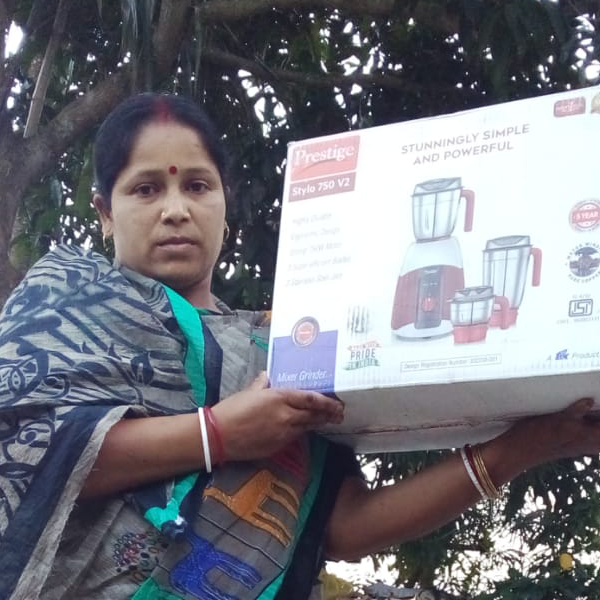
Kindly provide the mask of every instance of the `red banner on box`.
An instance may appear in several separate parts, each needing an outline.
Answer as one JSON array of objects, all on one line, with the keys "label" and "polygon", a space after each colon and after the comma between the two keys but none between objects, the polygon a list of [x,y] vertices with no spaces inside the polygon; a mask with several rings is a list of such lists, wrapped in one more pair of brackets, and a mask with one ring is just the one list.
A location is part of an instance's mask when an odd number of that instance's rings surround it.
[{"label": "red banner on box", "polygon": [[354,191],[355,187],[356,172],[349,172],[331,176],[295,183],[290,186],[288,200],[293,201],[305,200],[311,198]]},{"label": "red banner on box", "polygon": [[585,113],[586,105],[586,101],[585,97],[577,97],[575,98],[557,101],[554,105],[554,117],[562,117],[576,115]]}]

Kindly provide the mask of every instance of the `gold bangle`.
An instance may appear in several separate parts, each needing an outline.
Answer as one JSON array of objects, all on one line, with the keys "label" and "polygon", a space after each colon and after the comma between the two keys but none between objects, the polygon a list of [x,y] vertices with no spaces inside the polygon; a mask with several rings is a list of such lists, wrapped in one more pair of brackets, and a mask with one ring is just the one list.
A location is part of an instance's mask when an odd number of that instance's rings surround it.
[{"label": "gold bangle", "polygon": [[467,453],[470,449],[469,445],[468,445],[460,449],[460,453],[463,464],[468,475],[473,485],[480,495],[483,500],[489,499],[488,495],[481,484],[475,472],[472,462]]},{"label": "gold bangle", "polygon": [[490,477],[482,457],[480,449],[477,445],[473,450],[473,458],[477,472],[480,478],[487,495],[492,499],[497,499],[499,496],[499,492],[493,483]]},{"label": "gold bangle", "polygon": [[489,474],[481,453],[481,447],[478,445],[472,447],[472,453],[474,465],[475,468],[485,492],[490,499],[499,499],[501,496],[500,490],[494,484]]}]

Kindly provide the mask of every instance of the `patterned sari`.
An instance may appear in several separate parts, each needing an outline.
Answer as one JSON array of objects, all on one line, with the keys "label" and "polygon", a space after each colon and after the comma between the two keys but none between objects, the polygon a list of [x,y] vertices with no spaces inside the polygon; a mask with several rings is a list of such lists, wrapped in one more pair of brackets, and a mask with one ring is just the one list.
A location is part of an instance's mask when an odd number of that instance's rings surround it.
[{"label": "patterned sari", "polygon": [[271,599],[276,596],[293,557],[294,550],[319,489],[327,444],[316,437],[300,439],[269,460],[229,463],[213,471],[211,478],[202,472],[148,486],[115,497],[80,503],[76,501],[109,428],[121,419],[190,413],[242,389],[265,367],[268,332],[263,313],[233,312],[220,304],[223,314],[200,313],[178,295],[155,281],[124,268],[114,268],[103,256],[69,246],[60,246],[36,263],[5,305],[0,322],[0,586],[0,598],[134,598],[198,598],[214,600]]}]

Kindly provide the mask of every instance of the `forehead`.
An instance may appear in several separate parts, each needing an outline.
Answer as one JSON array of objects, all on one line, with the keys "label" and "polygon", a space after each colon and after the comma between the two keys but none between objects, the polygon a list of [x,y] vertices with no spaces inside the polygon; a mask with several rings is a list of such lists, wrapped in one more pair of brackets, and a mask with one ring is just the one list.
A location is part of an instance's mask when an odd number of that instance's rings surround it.
[{"label": "forehead", "polygon": [[141,129],[133,143],[128,163],[126,168],[167,168],[172,165],[177,165],[178,169],[201,167],[211,167],[216,169],[214,162],[198,132],[190,127],[171,121],[162,120],[145,124]]}]

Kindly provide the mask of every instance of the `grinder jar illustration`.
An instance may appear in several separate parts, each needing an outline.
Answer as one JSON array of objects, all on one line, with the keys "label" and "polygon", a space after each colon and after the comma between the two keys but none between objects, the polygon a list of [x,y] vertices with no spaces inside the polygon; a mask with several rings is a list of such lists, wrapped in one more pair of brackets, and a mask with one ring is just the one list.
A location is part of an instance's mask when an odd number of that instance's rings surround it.
[{"label": "grinder jar illustration", "polygon": [[532,286],[539,286],[541,279],[542,251],[532,246],[528,235],[512,235],[489,240],[483,252],[483,276],[484,284],[493,287],[495,296],[505,298],[510,306],[507,312],[496,303],[490,322],[490,326],[503,327],[515,325],[517,320],[518,311],[524,295],[530,258],[533,257]]},{"label": "grinder jar illustration", "polygon": [[464,287],[463,261],[459,242],[452,234],[457,221],[461,199],[465,199],[466,206],[465,211],[464,231],[472,231],[474,204],[474,192],[464,188],[459,177],[425,181],[416,185],[412,197],[412,218],[415,241],[408,248],[400,274],[398,278],[392,313],[391,328],[398,337],[407,339],[434,338],[450,334],[453,328],[450,318],[450,302],[456,291]]}]

